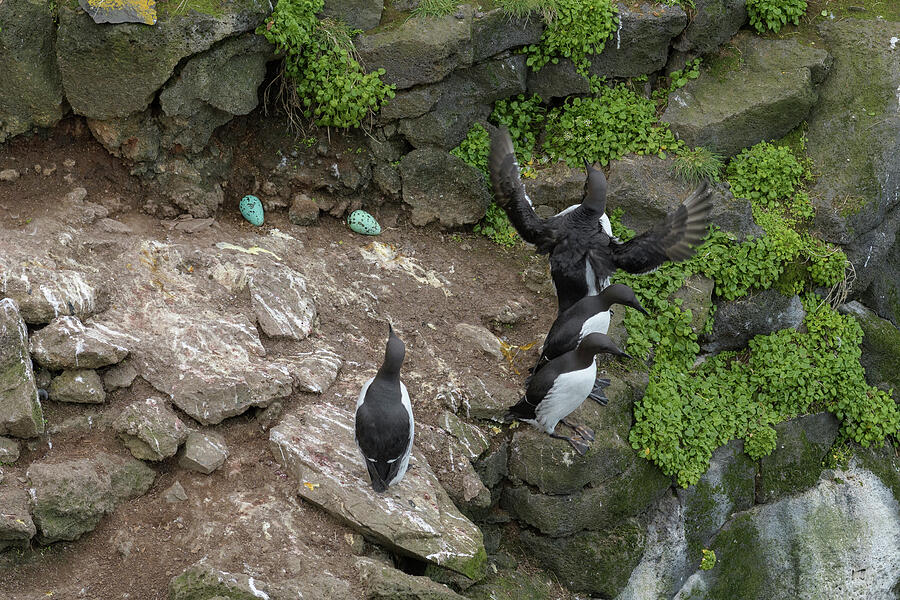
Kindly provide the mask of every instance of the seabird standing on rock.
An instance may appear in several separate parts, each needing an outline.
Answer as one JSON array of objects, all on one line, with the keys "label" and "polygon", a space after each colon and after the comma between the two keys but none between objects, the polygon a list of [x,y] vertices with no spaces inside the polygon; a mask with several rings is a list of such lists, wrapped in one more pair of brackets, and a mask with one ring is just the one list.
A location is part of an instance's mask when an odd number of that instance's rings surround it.
[{"label": "seabird standing on rock", "polygon": [[[591,333],[608,333],[611,314],[610,308],[614,303],[634,308],[643,314],[648,315],[636,297],[633,290],[625,284],[613,284],[601,290],[597,296],[588,296],[578,301],[556,319],[545,339],[540,357],[530,372],[536,373],[553,359],[576,348],[579,342]],[[604,405],[608,402],[602,389],[609,384],[609,380],[597,378],[593,389],[588,397]]]},{"label": "seabird standing on rock", "polygon": [[400,380],[400,371],[405,355],[405,346],[390,326],[384,361],[377,374],[363,385],[357,404],[355,423],[356,441],[368,470],[374,491],[380,493],[403,478],[407,470],[414,439],[414,419],[409,396],[406,387]]},{"label": "seabird standing on rock", "polygon": [[[567,440],[579,454],[584,455],[588,448],[588,442],[594,439],[593,431],[589,427],[568,423],[565,418],[579,407],[592,391],[596,375],[596,365],[595,354],[608,353],[630,358],[627,354],[619,349],[607,335],[599,333],[591,333],[582,340],[576,349],[565,353],[549,362],[532,376],[527,384],[525,396],[515,405],[509,408],[505,420],[519,419],[542,429],[552,437]],[[574,438],[553,433],[560,422],[576,431],[579,435]]]},{"label": "seabird standing on rock", "polygon": [[653,271],[666,261],[681,261],[693,255],[693,248],[704,238],[711,206],[710,191],[705,181],[674,211],[670,213],[648,231],[627,242],[621,243],[596,224],[606,213],[606,180],[601,170],[589,169],[587,193],[583,203],[546,220],[540,219],[534,212],[521,181],[512,143],[508,132],[504,127],[491,141],[489,168],[496,202],[504,209],[521,237],[526,241],[535,245],[538,253],[549,253],[552,278],[557,292],[560,315],[586,295],[595,295],[609,284],[609,277],[618,269],[637,274]]}]

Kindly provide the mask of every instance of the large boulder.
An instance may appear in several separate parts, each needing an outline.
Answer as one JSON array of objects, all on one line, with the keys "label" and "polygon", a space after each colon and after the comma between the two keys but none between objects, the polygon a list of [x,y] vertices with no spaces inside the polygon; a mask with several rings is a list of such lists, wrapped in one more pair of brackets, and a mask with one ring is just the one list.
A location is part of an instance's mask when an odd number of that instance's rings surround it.
[{"label": "large boulder", "polygon": [[39,0],[22,0],[17,2],[10,1],[0,4],[0,69],[4,82],[0,89],[0,144],[10,137],[26,132],[34,126],[51,127],[63,117],[63,97],[60,76],[54,56],[55,35],[54,16],[49,4]]},{"label": "large boulder", "polygon": [[134,459],[127,459],[101,452],[90,458],[75,459],[61,462],[40,461],[31,464],[27,472],[28,483],[32,497],[33,516],[39,532],[38,537],[43,544],[59,540],[74,540],[96,527],[103,515],[112,512],[116,506],[125,500],[144,494],[151,486],[155,478],[154,471],[141,462]]},{"label": "large boulder", "polygon": [[129,351],[120,345],[101,327],[91,325],[86,326],[75,316],[62,316],[55,319],[48,325],[34,334],[30,341],[30,351],[35,361],[42,366],[51,370],[70,369],[95,369],[115,364],[123,360]]},{"label": "large boulder", "polygon": [[718,303],[713,324],[712,332],[702,337],[702,347],[705,352],[716,352],[743,348],[749,340],[758,335],[767,335],[786,328],[798,329],[802,325],[806,314],[799,296],[785,296],[774,289],[762,291],[733,301],[725,301]]},{"label": "large boulder", "polygon": [[434,148],[421,148],[411,152],[402,158],[400,166],[403,184],[403,201],[412,207],[411,221],[415,225],[422,226],[437,220],[443,227],[455,227],[475,223],[483,217],[491,199],[484,177],[478,169],[469,165],[456,156]]},{"label": "large boulder", "polygon": [[686,28],[672,47],[683,52],[689,52],[696,55],[707,54],[715,50],[732,38],[748,19],[746,0],[695,0],[692,18]]},{"label": "large boulder", "polygon": [[381,494],[374,493],[354,439],[353,414],[329,404],[306,405],[286,418],[270,431],[270,448],[273,455],[297,482],[297,493],[306,500],[322,508],[343,522],[390,549],[462,574],[475,580],[484,577],[486,555],[480,530],[458,511],[438,481],[421,452],[413,450],[410,467],[402,481]]},{"label": "large boulder", "polygon": [[19,437],[35,437],[44,431],[43,415],[37,392],[31,360],[27,347],[28,337],[26,325],[19,312],[16,302],[8,297],[0,300],[0,435],[11,435]]},{"label": "large boulder", "polygon": [[889,290],[891,279],[882,275],[882,264],[896,280],[896,266],[890,266],[888,261],[900,223],[900,116],[896,89],[900,88],[900,62],[895,44],[893,48],[889,40],[898,35],[898,23],[875,20],[842,19],[823,23],[819,30],[835,63],[821,90],[821,98],[808,118],[808,150],[818,177],[809,194],[817,208],[814,226],[825,240],[842,245],[856,270],[855,290],[861,292],[873,282],[883,281],[883,291]]},{"label": "large boulder", "polygon": [[613,37],[607,41],[602,52],[592,58],[589,70],[591,75],[615,78],[635,77],[659,71],[667,63],[670,41],[683,31],[689,20],[681,6],[664,4],[646,4],[637,5],[618,3],[619,27]]},{"label": "large boulder", "polygon": [[440,81],[458,66],[470,66],[473,61],[472,31],[473,9],[468,5],[462,5],[459,9],[461,18],[451,15],[437,18],[423,17],[411,18],[397,25],[383,27],[360,35],[353,41],[363,64],[370,71],[380,68],[386,69],[382,80],[398,89],[404,89],[420,84]]},{"label": "large boulder", "polygon": [[487,58],[517,47],[538,43],[545,27],[543,20],[534,15],[523,17],[514,17],[501,8],[495,8],[483,13],[476,12],[472,27],[473,61],[477,63]]},{"label": "large boulder", "polygon": [[160,19],[154,27],[134,23],[97,25],[87,13],[63,3],[59,7],[59,28],[57,36],[57,59],[67,100],[75,113],[96,119],[124,117],[147,108],[157,92],[173,74],[177,65],[187,57],[206,50],[227,37],[254,30],[270,11],[270,4],[256,0],[247,0],[226,6],[224,14],[214,15],[193,11]]},{"label": "large boulder", "polygon": [[788,495],[804,491],[814,485],[823,469],[823,461],[838,435],[839,424],[835,416],[830,413],[823,412],[800,417],[776,425],[777,445],[774,451],[760,460],[760,475],[758,481],[756,499],[757,503],[772,502]]},{"label": "large boulder", "polygon": [[860,360],[865,369],[867,382],[887,388],[892,388],[900,392],[900,373],[897,368],[900,363],[900,330],[889,321],[882,319],[872,311],[855,300],[840,306],[838,310],[844,314],[852,315],[860,325],[863,331],[863,340],[861,345],[862,353]]},{"label": "large boulder", "polygon": [[752,35],[740,35],[734,41],[735,53],[718,58],[702,71],[700,77],[672,94],[662,120],[668,122],[677,136],[690,146],[705,146],[726,156],[731,156],[760,141],[782,137],[806,118],[818,98],[818,89],[831,66],[831,56],[823,50],[802,45],[798,41],[770,39]]}]

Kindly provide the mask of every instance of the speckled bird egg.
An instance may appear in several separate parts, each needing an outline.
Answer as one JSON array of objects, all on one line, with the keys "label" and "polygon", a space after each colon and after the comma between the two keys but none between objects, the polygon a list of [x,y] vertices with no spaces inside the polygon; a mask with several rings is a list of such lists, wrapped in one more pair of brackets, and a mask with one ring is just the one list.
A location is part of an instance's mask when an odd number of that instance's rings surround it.
[{"label": "speckled bird egg", "polygon": [[348,226],[355,232],[367,235],[379,235],[381,232],[381,227],[372,215],[365,211],[361,210],[355,210],[348,218]]},{"label": "speckled bird egg", "polygon": [[241,199],[239,206],[240,210],[243,217],[254,226],[261,226],[264,221],[264,215],[262,203],[256,196],[248,195]]}]

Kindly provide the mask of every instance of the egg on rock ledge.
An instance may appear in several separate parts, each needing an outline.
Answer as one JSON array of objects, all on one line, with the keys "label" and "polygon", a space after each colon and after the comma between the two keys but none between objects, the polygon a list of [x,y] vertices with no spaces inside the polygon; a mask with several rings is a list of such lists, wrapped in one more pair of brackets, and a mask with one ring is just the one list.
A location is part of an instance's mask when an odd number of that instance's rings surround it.
[{"label": "egg on rock ledge", "polygon": [[381,227],[372,215],[365,211],[361,210],[355,210],[348,218],[348,224],[351,230],[358,233],[368,235],[378,235],[382,232]]},{"label": "egg on rock ledge", "polygon": [[248,195],[241,199],[239,206],[240,210],[243,217],[254,226],[261,226],[264,221],[264,215],[262,203],[256,196]]}]

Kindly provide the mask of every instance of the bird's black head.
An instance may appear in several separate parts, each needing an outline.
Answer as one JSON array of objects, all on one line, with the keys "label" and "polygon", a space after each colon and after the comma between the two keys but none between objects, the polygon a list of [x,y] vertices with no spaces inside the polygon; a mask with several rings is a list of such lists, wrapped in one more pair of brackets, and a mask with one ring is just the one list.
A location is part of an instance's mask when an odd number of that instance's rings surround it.
[{"label": "bird's black head", "polygon": [[629,286],[622,284],[612,284],[603,289],[599,294],[609,305],[614,304],[618,304],[634,308],[646,316],[649,316],[648,312],[641,305],[634,292]]},{"label": "bird's black head", "polygon": [[601,214],[605,212],[607,192],[607,181],[603,171],[595,168],[585,160],[587,173],[587,177],[582,205],[586,206]]},{"label": "bird's black head", "polygon": [[389,333],[383,365],[379,370],[379,376],[395,378],[399,376],[400,370],[405,357],[405,345],[395,333],[391,325],[389,323]]},{"label": "bird's black head", "polygon": [[632,357],[620,349],[619,349],[609,336],[601,333],[591,333],[584,338],[579,344],[577,351],[592,356],[601,353],[607,353],[628,358]]}]

